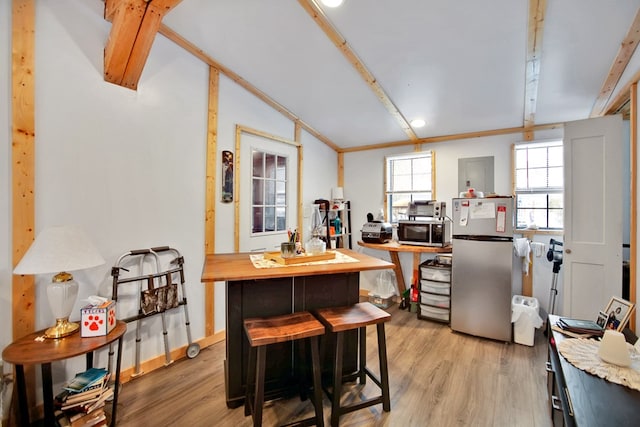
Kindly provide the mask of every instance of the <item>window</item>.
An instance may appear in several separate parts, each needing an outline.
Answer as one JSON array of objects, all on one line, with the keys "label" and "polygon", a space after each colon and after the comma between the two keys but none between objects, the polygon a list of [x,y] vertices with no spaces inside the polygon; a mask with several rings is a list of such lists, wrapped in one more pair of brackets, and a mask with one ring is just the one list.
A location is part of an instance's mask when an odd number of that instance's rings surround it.
[{"label": "window", "polygon": [[433,200],[434,177],[432,151],[396,156],[386,157],[386,178],[385,191],[387,220],[394,223],[399,220],[408,219],[407,208],[409,203],[416,200]]},{"label": "window", "polygon": [[256,150],[252,150],[252,234],[284,231],[286,226],[287,207],[286,203],[287,173],[287,157]]},{"label": "window", "polygon": [[527,143],[515,145],[515,160],[516,223],[518,228],[526,228],[534,226],[540,229],[563,229],[563,150],[562,141],[551,141],[547,142]]}]

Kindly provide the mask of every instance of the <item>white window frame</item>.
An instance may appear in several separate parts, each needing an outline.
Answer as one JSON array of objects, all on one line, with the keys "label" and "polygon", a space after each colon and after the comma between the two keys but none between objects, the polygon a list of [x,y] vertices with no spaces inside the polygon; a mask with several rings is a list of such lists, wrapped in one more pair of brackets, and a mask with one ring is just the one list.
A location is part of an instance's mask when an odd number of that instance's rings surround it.
[{"label": "white window frame", "polygon": [[[563,145],[562,139],[552,139],[554,140],[523,142],[514,145],[513,154],[513,190],[515,201],[516,229],[534,228],[542,230],[550,230],[557,231],[563,229],[563,220],[564,207],[563,203],[564,185],[563,176],[564,172]],[[533,165],[528,150],[539,150],[546,149],[546,163],[542,165]],[[531,196],[535,196],[544,201],[542,206],[535,206],[535,203],[528,205],[524,205],[521,196]],[[534,211],[544,211],[545,224],[538,224],[533,221],[532,215]],[[543,175],[545,183],[541,185],[532,184],[534,174],[538,174],[538,182]],[[530,211],[528,221],[522,221],[520,214],[525,210]],[[560,227],[549,227],[549,221],[553,222],[554,215],[560,223]],[[555,151],[555,157],[549,154],[550,149]],[[553,206],[559,202],[559,207]]]},{"label": "white window frame", "polygon": [[[385,206],[384,212],[386,221],[396,224],[398,220],[409,219],[405,212],[409,202],[417,200],[435,200],[435,153],[432,151],[422,151],[408,154],[389,156],[385,156],[385,184],[384,182]],[[401,164],[395,162],[409,162],[409,166],[410,170],[408,174],[404,174],[408,181],[399,185],[397,177],[401,174],[394,174],[395,166]],[[419,164],[423,165],[427,164],[428,171],[418,169]],[[401,207],[398,207],[396,200],[400,198]],[[424,175],[428,176],[428,180],[421,179]],[[404,206],[404,213],[401,211]]]},{"label": "white window frame", "polygon": [[[266,172],[267,168],[266,162],[266,158],[270,156],[274,157],[276,176],[254,176],[252,167],[251,195],[252,193],[252,226],[251,235],[253,236],[284,232],[287,228],[288,206],[286,201],[287,199],[287,186],[289,171],[289,158],[280,154],[274,153],[259,149],[251,148],[252,160],[256,152],[260,154],[262,158],[262,170]],[[258,182],[261,183],[260,188],[262,203],[257,203],[255,199],[258,188],[254,185]],[[268,224],[269,224],[267,210],[273,210],[273,229],[269,229]],[[274,200],[269,200],[269,187],[273,187],[273,194]],[[257,231],[255,223],[258,217],[262,223]],[[280,172],[279,159],[284,159],[284,166]],[[278,220],[284,218],[283,223],[279,225]],[[261,215],[256,216],[256,211],[260,211]]]}]

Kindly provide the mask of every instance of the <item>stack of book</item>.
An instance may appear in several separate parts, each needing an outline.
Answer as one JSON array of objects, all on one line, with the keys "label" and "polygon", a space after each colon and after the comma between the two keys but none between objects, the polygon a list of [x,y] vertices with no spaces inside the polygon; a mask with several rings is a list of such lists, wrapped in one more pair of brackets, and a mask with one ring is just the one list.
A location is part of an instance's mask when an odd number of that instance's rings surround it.
[{"label": "stack of book", "polygon": [[106,426],[107,422],[104,408],[106,401],[111,399],[113,395],[113,389],[108,385],[109,375],[106,369],[91,368],[78,374],[66,384],[61,392],[55,396],[56,414],[56,421],[60,427],[75,427]]},{"label": "stack of book", "polygon": [[556,324],[560,331],[568,332],[569,334],[573,334],[581,336],[594,336],[601,337],[604,333],[604,328],[595,322],[590,320],[585,320],[566,318],[560,317]]}]

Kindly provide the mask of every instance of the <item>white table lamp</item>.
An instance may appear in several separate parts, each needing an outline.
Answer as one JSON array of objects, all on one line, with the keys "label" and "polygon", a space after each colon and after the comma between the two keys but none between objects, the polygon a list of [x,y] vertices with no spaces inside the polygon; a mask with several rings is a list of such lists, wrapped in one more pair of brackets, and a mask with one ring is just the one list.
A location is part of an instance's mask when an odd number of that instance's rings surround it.
[{"label": "white table lamp", "polygon": [[69,335],[79,330],[79,324],[67,321],[76,302],[78,291],[78,285],[69,272],[93,267],[104,264],[105,261],[83,231],[78,226],[63,226],[59,227],[50,227],[43,230],[37,237],[13,271],[14,274],[26,275],[47,274],[56,273],[46,290],[52,312],[56,319],[56,325],[48,329],[45,333],[46,338],[61,338]]}]

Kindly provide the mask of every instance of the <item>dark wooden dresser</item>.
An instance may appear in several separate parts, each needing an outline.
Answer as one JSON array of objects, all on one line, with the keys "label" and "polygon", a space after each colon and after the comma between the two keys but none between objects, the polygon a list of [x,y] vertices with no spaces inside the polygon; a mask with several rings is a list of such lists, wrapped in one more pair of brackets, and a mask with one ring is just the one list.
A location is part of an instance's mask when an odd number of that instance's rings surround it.
[{"label": "dark wooden dresser", "polygon": [[547,324],[548,347],[547,378],[550,412],[554,426],[640,426],[640,392],[605,380],[576,368],[557,351],[557,344],[565,339],[564,335],[551,329],[551,325],[555,324],[558,316],[550,315]]}]

